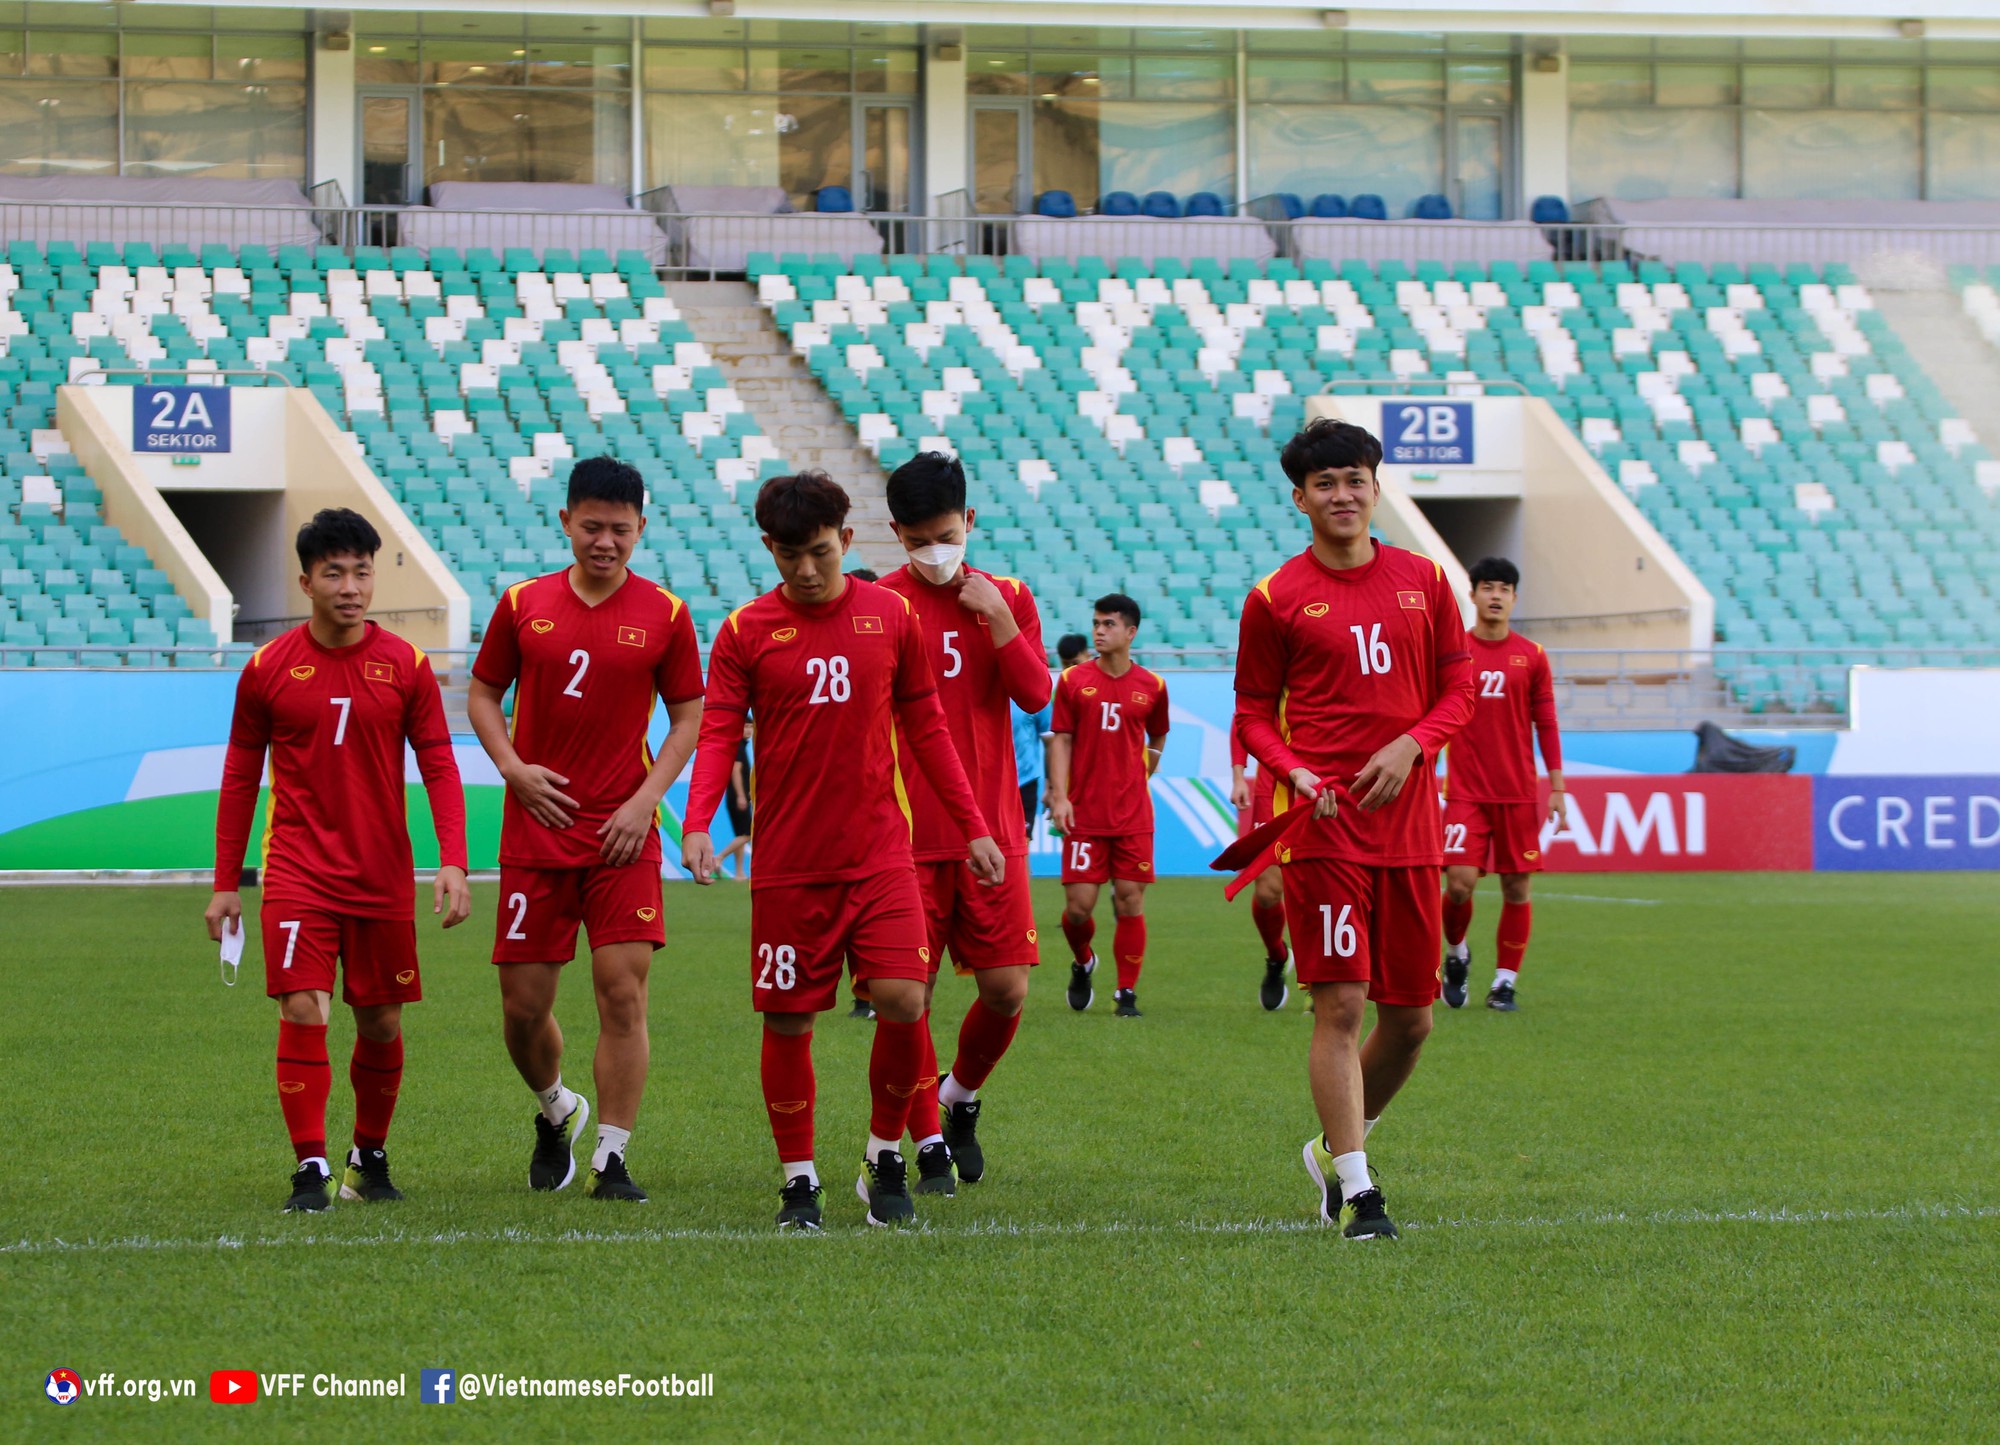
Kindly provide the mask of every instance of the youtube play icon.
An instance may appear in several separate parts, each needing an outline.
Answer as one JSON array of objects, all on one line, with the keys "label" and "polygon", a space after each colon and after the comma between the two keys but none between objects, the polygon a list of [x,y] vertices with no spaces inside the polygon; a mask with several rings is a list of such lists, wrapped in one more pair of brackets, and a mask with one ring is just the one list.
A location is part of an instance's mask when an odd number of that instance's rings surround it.
[{"label": "youtube play icon", "polygon": [[220,1370],[210,1373],[210,1398],[214,1403],[250,1403],[258,1400],[259,1384],[256,1372],[244,1370]]}]

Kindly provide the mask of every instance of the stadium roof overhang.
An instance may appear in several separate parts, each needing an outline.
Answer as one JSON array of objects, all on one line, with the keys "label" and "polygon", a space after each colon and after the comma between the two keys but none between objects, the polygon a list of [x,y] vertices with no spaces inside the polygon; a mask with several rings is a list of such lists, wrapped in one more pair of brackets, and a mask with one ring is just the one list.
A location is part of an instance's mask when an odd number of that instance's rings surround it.
[{"label": "stadium roof overhang", "polygon": [[[1926,0],[1916,13],[1887,11],[1878,0],[1603,0],[1538,0],[1529,8],[1499,0],[1399,0],[1394,5],[1345,0],[1340,4],[1287,4],[1264,0],[928,0],[642,0],[592,0],[586,5],[550,0],[534,3],[504,0],[352,0],[337,11],[319,10],[321,29],[336,14],[365,14],[368,10],[557,14],[587,9],[593,14],[695,19],[721,14],[749,20],[844,20],[953,27],[1018,24],[1158,28],[1319,30],[1327,27],[1396,32],[1474,31],[1519,34],[1661,33],[1889,38],[1911,35],[1914,21],[1929,39],[2000,37],[2000,10],[1992,0]],[[298,9],[284,0],[237,0],[237,8]],[[172,0],[125,0],[134,11]]]}]

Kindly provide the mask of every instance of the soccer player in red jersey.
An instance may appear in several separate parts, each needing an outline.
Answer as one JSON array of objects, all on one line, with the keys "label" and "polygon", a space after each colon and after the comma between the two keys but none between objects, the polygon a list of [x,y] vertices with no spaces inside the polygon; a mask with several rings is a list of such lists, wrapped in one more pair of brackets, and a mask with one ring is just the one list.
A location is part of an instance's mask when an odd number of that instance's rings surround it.
[{"label": "soccer player in red jersey", "polygon": [[1066,900],[1061,925],[1074,957],[1067,998],[1074,1011],[1086,1010],[1094,1000],[1094,910],[1102,882],[1112,881],[1115,917],[1116,1016],[1140,1017],[1135,991],[1145,954],[1144,891],[1153,878],[1153,814],[1149,786],[1169,729],[1169,704],[1165,679],[1131,661],[1130,650],[1142,619],[1137,602],[1121,594],[1109,594],[1094,603],[1093,640],[1096,656],[1064,671],[1055,687],[1049,764],[1050,814],[1053,827],[1063,835],[1062,872]]},{"label": "soccer player in red jersey", "polygon": [[911,560],[881,584],[907,599],[918,619],[953,744],[1008,866],[1000,887],[981,887],[970,871],[960,830],[919,771],[900,759],[900,771],[913,813],[913,850],[925,900],[933,970],[948,949],[956,971],[973,975],[978,992],[963,1020],[952,1069],[940,1080],[929,1022],[930,983],[927,987],[922,1039],[924,1084],[913,1101],[908,1133],[917,1146],[918,1193],[953,1193],[953,1175],[972,1183],[984,1177],[985,1163],[977,1132],[982,1087],[1015,1037],[1038,949],[1027,859],[1029,842],[1016,766],[1012,704],[1032,714],[1049,704],[1051,685],[1034,596],[1023,582],[973,569],[963,559],[977,513],[967,505],[965,472],[957,458],[929,451],[900,466],[888,480],[886,496],[895,531]]},{"label": "soccer player in red jersey", "polygon": [[1485,1004],[1496,1011],[1516,1010],[1515,986],[1531,928],[1530,875],[1541,870],[1540,833],[1542,819],[1530,735],[1537,739],[1550,782],[1549,816],[1561,827],[1568,821],[1552,675],[1545,650],[1510,629],[1519,580],[1518,568],[1508,560],[1489,556],[1468,571],[1476,618],[1470,636],[1476,690],[1472,717],[1448,748],[1445,788],[1444,843],[1445,874],[1443,999],[1454,1010],[1466,1003],[1470,956],[1467,939],[1477,881],[1484,872],[1500,873],[1503,902],[1496,937],[1496,973]]},{"label": "soccer player in red jersey", "polygon": [[[468,708],[474,729],[506,783],[495,948],[507,1051],[538,1102],[528,1182],[536,1190],[562,1189],[575,1177],[574,1145],[591,1114],[587,1102],[561,1082],[563,1035],[552,1013],[563,968],[575,955],[579,926],[587,930],[600,1030],[594,1063],[599,1125],[584,1190],[591,1198],[643,1202],[647,1195],[631,1178],[626,1162],[649,1067],[648,977],[652,953],[665,944],[658,807],[692,750],[700,726],[702,683],[696,634],[686,604],[665,588],[630,573],[627,563],[645,527],[643,480],[634,468],[606,456],[577,462],[560,519],[576,559],[571,568],[512,586],[500,599],[474,665]],[[655,697],[665,704],[670,728],[657,758],[648,745]],[[501,706],[508,687],[516,686],[511,732]]]},{"label": "soccer player in red jersey", "polygon": [[923,1073],[922,1024],[932,960],[922,894],[912,858],[911,815],[897,761],[907,748],[965,843],[974,882],[1000,886],[1007,869],[951,742],[916,615],[904,596],[841,575],[841,559],[852,542],[847,493],[821,472],[767,480],[755,511],[782,585],[732,612],[711,650],[707,706],[685,820],[683,860],[698,884],[709,881],[715,849],[708,832],[746,716],[756,719],[754,833],[757,865],[751,879],[751,975],[753,1008],[764,1016],[760,1078],[784,1179],[778,1227],[818,1230],[823,1193],[814,1159],[815,1080],[810,1047],[815,1016],[835,1004],[846,959],[870,990],[877,1016],[870,1066],[871,1129],[857,1186],[872,1225],[886,1225],[915,1216],[900,1144]]},{"label": "soccer player in red jersey", "polygon": [[[1236,680],[1236,726],[1250,751],[1277,778],[1273,809],[1281,816],[1302,798],[1314,804],[1277,847],[1298,981],[1312,990],[1314,1022],[1308,1073],[1322,1129],[1304,1148],[1306,1167],[1321,1190],[1321,1216],[1351,1238],[1396,1237],[1380,1191],[1371,1182],[1362,1141],[1415,1067],[1439,990],[1441,823],[1432,771],[1439,748],[1465,723],[1473,704],[1468,647],[1456,600],[1437,563],[1372,540],[1368,526],[1379,495],[1380,443],[1360,426],[1320,419],[1291,440],[1280,455],[1296,504],[1312,523],[1311,545],[1251,590],[1242,616]],[[1364,1004],[1376,1003],[1376,1026],[1361,1043]]]},{"label": "soccer player in red jersey", "polygon": [[[1261,1006],[1268,1011],[1282,1010],[1288,995],[1286,976],[1291,959],[1285,940],[1285,919],[1281,869],[1274,864],[1260,872],[1252,887],[1252,917],[1265,950],[1265,967],[1259,995]],[[1258,767],[1253,775],[1247,771],[1252,760],[1233,723],[1230,732],[1232,782],[1230,800],[1239,813],[1239,836],[1272,821],[1275,778],[1269,769]]]},{"label": "soccer player in red jersey", "polygon": [[405,746],[413,750],[430,804],[441,860],[433,885],[433,910],[450,929],[469,915],[464,801],[436,677],[425,653],[368,619],[380,534],[351,509],[327,509],[301,529],[296,542],[311,617],[254,652],[239,681],[218,806],[214,892],[204,915],[211,940],[242,930],[241,873],[267,751],[271,762],[270,796],[261,862],[261,923],[268,995],[279,1001],[276,1086],[297,1162],[286,1212],[330,1208],[335,1190],[326,1155],[326,1108],[331,1086],[327,1038],[337,960],[358,1031],[349,1070],[356,1103],[354,1135],[338,1197],[369,1202],[401,1199],[390,1175],[385,1146],[403,1072],[402,1005],[422,998],[414,924],[413,854],[405,820]]}]

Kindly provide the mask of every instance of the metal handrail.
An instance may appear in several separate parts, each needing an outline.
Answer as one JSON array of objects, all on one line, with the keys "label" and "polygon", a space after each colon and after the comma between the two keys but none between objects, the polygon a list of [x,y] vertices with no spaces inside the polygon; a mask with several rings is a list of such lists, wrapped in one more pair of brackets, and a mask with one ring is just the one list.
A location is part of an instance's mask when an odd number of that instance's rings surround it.
[{"label": "metal handrail", "polygon": [[220,377],[239,376],[256,378],[260,381],[275,381],[288,389],[295,384],[281,372],[249,368],[194,369],[183,367],[141,367],[115,368],[94,367],[81,372],[66,383],[70,385],[86,384],[94,377],[177,375],[185,377]]}]

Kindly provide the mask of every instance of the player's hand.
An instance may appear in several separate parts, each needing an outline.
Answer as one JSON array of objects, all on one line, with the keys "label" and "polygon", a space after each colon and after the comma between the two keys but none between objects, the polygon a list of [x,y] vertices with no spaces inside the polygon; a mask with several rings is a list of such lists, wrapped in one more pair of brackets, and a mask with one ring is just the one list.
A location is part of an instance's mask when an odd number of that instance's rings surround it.
[{"label": "player's hand", "polygon": [[1372,812],[1390,804],[1399,796],[1416,761],[1421,757],[1421,748],[1414,739],[1405,733],[1375,753],[1357,775],[1350,789],[1362,811]]},{"label": "player's hand", "polygon": [[689,832],[683,836],[682,854],[682,864],[698,885],[711,886],[716,868],[716,858],[710,833],[704,832]]},{"label": "player's hand", "polygon": [[638,859],[657,819],[657,808],[647,804],[643,798],[635,796],[622,805],[597,831],[601,839],[600,855],[607,864],[614,867],[622,867]]},{"label": "player's hand", "polygon": [[1569,825],[1569,816],[1566,789],[1556,789],[1551,792],[1549,807],[1549,817],[1556,823],[1558,831],[1566,831]]},{"label": "player's hand", "polygon": [[957,597],[959,605],[972,613],[993,618],[1007,610],[1006,602],[999,590],[990,579],[967,570],[962,572]]},{"label": "player's hand", "polygon": [[448,865],[440,868],[433,883],[434,915],[443,914],[443,928],[450,929],[465,921],[471,913],[471,895],[465,870]]},{"label": "player's hand", "polygon": [[1072,803],[1066,798],[1051,798],[1047,806],[1052,828],[1058,833],[1066,835],[1072,830],[1074,821],[1074,811]]},{"label": "player's hand", "polygon": [[1312,816],[1315,820],[1336,817],[1338,810],[1338,795],[1334,790],[1323,788],[1321,779],[1305,767],[1292,770],[1289,781],[1292,791],[1297,795],[1312,801],[1315,805]]},{"label": "player's hand", "polygon": [[970,842],[968,864],[975,877],[986,886],[996,886],[1004,882],[1005,860],[997,844],[990,836],[975,838]]},{"label": "player's hand", "polygon": [[1229,795],[1230,805],[1239,810],[1249,807],[1252,796],[1251,787],[1247,777],[1239,773],[1235,777]]},{"label": "player's hand", "polygon": [[572,822],[571,811],[577,808],[576,801],[559,790],[570,781],[547,768],[534,764],[521,764],[505,781],[534,819],[546,826],[560,829],[569,827]]},{"label": "player's hand", "polygon": [[214,893],[204,915],[209,939],[219,943],[224,936],[225,919],[234,925],[228,931],[235,934],[241,930],[242,907],[240,893],[235,891],[219,891]]}]

